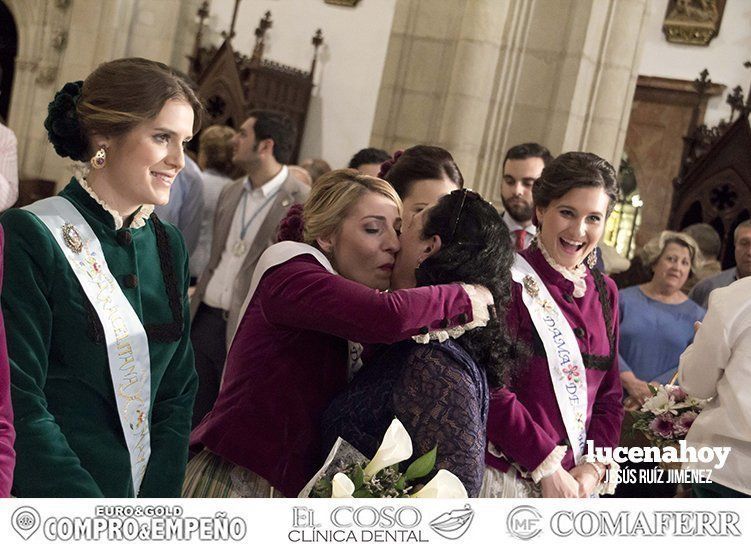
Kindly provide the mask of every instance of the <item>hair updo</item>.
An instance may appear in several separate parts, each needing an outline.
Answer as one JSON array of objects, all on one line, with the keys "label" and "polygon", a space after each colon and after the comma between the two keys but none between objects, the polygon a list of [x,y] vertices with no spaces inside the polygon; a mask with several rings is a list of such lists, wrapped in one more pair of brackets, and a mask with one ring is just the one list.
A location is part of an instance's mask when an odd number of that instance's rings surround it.
[{"label": "hair updo", "polygon": [[343,221],[362,196],[368,192],[372,192],[388,198],[397,206],[400,216],[402,212],[402,203],[394,188],[388,183],[378,178],[361,174],[357,171],[352,169],[341,169],[332,171],[320,177],[314,185],[308,199],[303,206],[303,241],[315,246],[317,238],[323,238],[331,235],[338,231]]},{"label": "hair updo", "polygon": [[48,106],[48,115],[44,123],[49,139],[58,155],[80,161],[87,161],[94,153],[89,139],[95,134],[118,138],[142,122],[157,117],[166,102],[172,99],[183,100],[192,107],[194,114],[193,133],[197,131],[200,126],[203,107],[188,82],[165,64],[141,58],[123,58],[101,64],[85,80],[65,84]]},{"label": "hair updo", "polygon": [[608,206],[607,213],[611,212],[618,199],[620,191],[615,171],[609,162],[594,154],[585,152],[569,152],[560,155],[549,163],[543,170],[540,177],[535,181],[532,190],[533,200],[535,207],[547,208],[552,201],[561,198],[571,190],[578,188],[594,188],[601,187],[610,199]]},{"label": "hair updo", "polygon": [[450,153],[441,147],[424,145],[417,145],[402,151],[397,151],[392,159],[383,163],[379,175],[393,186],[401,198],[405,199],[409,194],[415,181],[427,179],[447,179],[454,183],[459,188],[464,187],[464,180],[462,174]]}]

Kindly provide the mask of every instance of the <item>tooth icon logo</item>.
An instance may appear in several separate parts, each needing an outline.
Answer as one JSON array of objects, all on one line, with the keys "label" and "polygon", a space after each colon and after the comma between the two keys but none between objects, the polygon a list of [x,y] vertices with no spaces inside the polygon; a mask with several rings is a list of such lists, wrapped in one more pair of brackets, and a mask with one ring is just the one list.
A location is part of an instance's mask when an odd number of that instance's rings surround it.
[{"label": "tooth icon logo", "polygon": [[27,540],[36,532],[40,525],[40,518],[39,514],[34,508],[25,506],[16,509],[11,518],[11,524],[15,531],[25,540]]},{"label": "tooth icon logo", "polygon": [[474,512],[469,505],[465,505],[465,507],[461,509],[452,510],[441,515],[432,520],[429,525],[437,534],[447,539],[455,540],[461,537],[466,533],[470,526],[474,517]]}]

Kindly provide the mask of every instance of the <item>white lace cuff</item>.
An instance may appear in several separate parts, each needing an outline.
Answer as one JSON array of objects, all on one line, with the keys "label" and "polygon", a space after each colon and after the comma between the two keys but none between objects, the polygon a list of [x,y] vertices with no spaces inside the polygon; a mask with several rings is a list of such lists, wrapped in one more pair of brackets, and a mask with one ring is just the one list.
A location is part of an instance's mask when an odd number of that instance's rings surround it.
[{"label": "white lace cuff", "polygon": [[618,475],[620,468],[619,464],[613,460],[609,460],[607,463],[593,455],[583,455],[579,464],[598,462],[605,465],[605,475],[603,479],[595,490],[598,495],[610,494],[610,495],[614,494],[616,488],[618,483]]},{"label": "white lace cuff", "polygon": [[445,329],[438,329],[424,334],[412,336],[412,339],[419,344],[426,344],[433,340],[440,342],[444,342],[450,338],[455,339],[459,337],[467,331],[478,327],[482,327],[486,325],[491,317],[488,308],[483,299],[478,295],[474,286],[469,284],[461,284],[471,301],[473,318],[471,322]]},{"label": "white lace cuff", "polygon": [[542,478],[549,476],[555,472],[561,467],[561,463],[567,452],[567,446],[560,445],[555,447],[545,459],[530,475],[530,476],[535,483],[539,483]]}]

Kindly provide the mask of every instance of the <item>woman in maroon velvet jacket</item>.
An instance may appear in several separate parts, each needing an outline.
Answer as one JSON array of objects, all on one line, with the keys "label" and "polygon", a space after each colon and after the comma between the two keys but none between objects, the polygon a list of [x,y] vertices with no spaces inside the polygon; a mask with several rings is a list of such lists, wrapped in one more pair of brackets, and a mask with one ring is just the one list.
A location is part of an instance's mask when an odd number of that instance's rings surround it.
[{"label": "woman in maroon velvet jacket", "polygon": [[512,269],[512,302],[506,317],[512,336],[530,343],[533,354],[506,386],[491,393],[488,426],[487,466],[480,497],[518,496],[573,497],[613,491],[604,483],[606,470],[618,468],[604,465],[586,456],[586,441],[593,441],[595,447],[615,447],[618,443],[623,412],[621,402],[622,394],[617,360],[618,318],[617,290],[613,282],[594,268],[596,245],[602,237],[606,219],[617,198],[618,188],[614,170],[606,161],[590,153],[565,153],[547,166],[532,188],[538,231],[537,242],[521,253]]},{"label": "woman in maroon velvet jacket", "polygon": [[338,170],[319,178],[304,208],[304,243],[287,241],[274,245],[263,254],[254,275],[245,311],[228,354],[223,381],[216,404],[191,436],[191,446],[200,453],[190,461],[183,491],[184,496],[247,497],[296,496],[320,464],[321,439],[320,428],[322,412],[347,383],[348,340],[364,343],[391,343],[443,329],[470,328],[486,323],[489,317],[487,304],[493,301],[487,292],[460,284],[426,287],[387,293],[398,245],[401,203],[394,189],[381,179],[360,175],[355,170]]},{"label": "woman in maroon velvet jacket", "polygon": [[[0,497],[8,497],[11,491],[15,461],[15,453],[13,447],[15,436],[10,391],[9,365],[4,325],[2,312],[0,312]],[[2,288],[3,254],[4,239],[2,227],[0,227],[0,289]]]}]

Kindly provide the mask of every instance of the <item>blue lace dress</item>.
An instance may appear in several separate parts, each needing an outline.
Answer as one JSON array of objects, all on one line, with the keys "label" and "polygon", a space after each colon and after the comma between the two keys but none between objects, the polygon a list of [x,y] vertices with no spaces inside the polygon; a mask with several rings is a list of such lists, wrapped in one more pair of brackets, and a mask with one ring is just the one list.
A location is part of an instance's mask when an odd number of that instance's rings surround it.
[{"label": "blue lace dress", "polygon": [[436,342],[420,345],[407,341],[384,348],[373,362],[367,364],[357,374],[346,390],[333,401],[323,416],[324,457],[339,435],[369,458],[375,454],[384,434],[394,417],[399,418],[413,440],[413,460],[438,445],[436,469],[448,469],[461,480],[470,496],[477,496],[482,482],[488,406],[488,387],[485,373],[456,342],[450,340],[441,344]]}]

